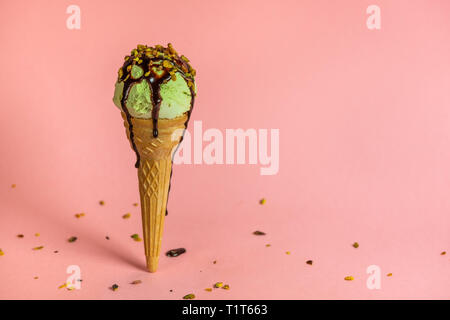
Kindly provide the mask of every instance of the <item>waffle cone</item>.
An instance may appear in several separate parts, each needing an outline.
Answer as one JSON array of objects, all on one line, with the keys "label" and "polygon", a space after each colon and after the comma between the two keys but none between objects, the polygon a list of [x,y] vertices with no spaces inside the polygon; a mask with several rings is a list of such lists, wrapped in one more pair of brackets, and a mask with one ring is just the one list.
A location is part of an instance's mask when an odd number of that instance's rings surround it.
[{"label": "waffle cone", "polygon": [[[172,156],[184,132],[187,116],[186,115],[173,119],[158,119],[158,137],[153,138],[153,123],[151,119],[143,119],[131,118],[132,129],[136,148],[140,156],[140,164],[138,170],[139,188],[144,242],[147,267],[150,272],[156,272],[158,265],[168,196],[172,166]],[[131,144],[129,125],[125,113],[122,112],[122,115],[128,138]]]}]

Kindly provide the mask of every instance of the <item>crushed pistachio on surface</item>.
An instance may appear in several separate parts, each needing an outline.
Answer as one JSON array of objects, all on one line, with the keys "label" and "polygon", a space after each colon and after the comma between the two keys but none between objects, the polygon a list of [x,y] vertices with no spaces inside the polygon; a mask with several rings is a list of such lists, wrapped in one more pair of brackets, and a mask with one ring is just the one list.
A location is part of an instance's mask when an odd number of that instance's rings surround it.
[{"label": "crushed pistachio on surface", "polygon": [[355,248],[358,248],[359,247],[359,243],[357,242],[355,242],[351,245]]},{"label": "crushed pistachio on surface", "polygon": [[443,253],[442,251],[440,255],[445,255],[446,253],[446,251],[443,251]]},{"label": "crushed pistachio on surface", "polygon": [[80,218],[85,216],[85,213],[76,213],[75,216],[76,218]]},{"label": "crushed pistachio on surface", "polygon": [[135,280],[130,283],[130,284],[135,285],[140,284],[143,282],[140,280]]},{"label": "crushed pistachio on surface", "polygon": [[36,250],[34,251],[39,250],[40,250],[44,248],[44,246],[40,246],[32,248],[32,250]]},{"label": "crushed pistachio on surface", "polygon": [[68,241],[69,242],[71,243],[76,241],[77,239],[77,237],[73,236],[69,238]]},{"label": "crushed pistachio on surface", "polygon": [[308,260],[307,259],[306,264],[311,265],[313,265],[313,261],[312,260]]},{"label": "crushed pistachio on surface", "polygon": [[388,273],[387,276],[390,277],[394,274],[391,273]]},{"label": "crushed pistachio on surface", "polygon": [[223,282],[218,282],[216,283],[215,283],[213,287],[215,288],[219,288],[223,287]]},{"label": "crushed pistachio on surface", "polygon": [[195,299],[195,295],[191,293],[192,294],[188,294],[183,297],[183,299],[190,300],[191,299]]},{"label": "crushed pistachio on surface", "polygon": [[222,289],[229,290],[230,288],[228,284],[225,284],[222,288]]},{"label": "crushed pistachio on surface", "polygon": [[111,290],[114,291],[118,290],[119,286],[117,284],[113,284],[111,287]]},{"label": "crushed pistachio on surface", "polygon": [[123,215],[122,218],[125,219],[129,219],[131,216],[131,214],[129,213],[127,213]]},{"label": "crushed pistachio on surface", "polygon": [[346,276],[344,279],[344,280],[349,281],[355,280],[354,279],[354,277],[352,276]]},{"label": "crushed pistachio on surface", "polygon": [[212,292],[212,288],[205,288],[204,290],[208,292]]},{"label": "crushed pistachio on surface", "polygon": [[102,205],[102,207],[105,203],[102,199],[100,202],[99,200],[99,205]]},{"label": "crushed pistachio on surface", "polygon": [[139,236],[138,234],[134,234],[130,236],[132,237],[131,238],[135,241],[139,242],[143,240],[139,237]]},{"label": "crushed pistachio on surface", "polygon": [[263,198],[258,202],[262,205],[264,205],[266,203],[266,199],[264,198]]},{"label": "crushed pistachio on surface", "polygon": [[20,238],[24,238],[24,235],[22,234],[18,234],[17,237]]}]

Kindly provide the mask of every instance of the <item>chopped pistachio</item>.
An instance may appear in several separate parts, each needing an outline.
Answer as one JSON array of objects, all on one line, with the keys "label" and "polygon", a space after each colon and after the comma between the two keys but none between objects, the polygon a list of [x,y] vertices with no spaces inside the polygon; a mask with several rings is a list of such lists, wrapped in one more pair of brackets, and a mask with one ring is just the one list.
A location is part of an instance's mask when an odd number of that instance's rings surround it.
[{"label": "chopped pistachio", "polygon": [[230,288],[228,284],[225,284],[222,288],[226,290],[229,290]]},{"label": "chopped pistachio", "polygon": [[32,248],[32,250],[36,250],[34,251],[39,250],[40,250],[44,248],[44,246],[40,246]]},{"label": "chopped pistachio", "polygon": [[131,214],[129,213],[127,213],[123,215],[122,218],[125,219],[129,219],[131,216]]},{"label": "chopped pistachio", "polygon": [[111,290],[114,291],[118,290],[119,286],[117,284],[113,284],[111,287]]},{"label": "chopped pistachio", "polygon": [[103,205],[102,206],[106,203],[102,200],[100,200],[99,203],[99,205]]},{"label": "chopped pistachio", "polygon": [[73,236],[69,238],[68,241],[69,242],[71,243],[76,241],[77,239],[77,237]]},{"label": "chopped pistachio", "polygon": [[129,284],[133,284],[134,285],[142,283],[142,281],[140,280],[135,280],[133,281]]},{"label": "chopped pistachio", "polygon": [[205,288],[205,291],[210,292],[212,291],[212,288]]},{"label": "chopped pistachio", "polygon": [[359,247],[359,243],[358,242],[354,242],[352,246],[355,248],[358,248]]},{"label": "chopped pistachio", "polygon": [[260,204],[263,205],[266,203],[266,199],[264,198],[263,197],[260,201]]},{"label": "chopped pistachio", "polygon": [[139,236],[138,234],[134,234],[130,236],[132,237],[131,238],[135,241],[139,242],[143,240],[139,237]]},{"label": "chopped pistachio", "polygon": [[17,237],[20,238],[24,238],[24,235],[22,234],[18,234]]},{"label": "chopped pistachio", "polygon": [[223,287],[223,282],[218,282],[214,284],[214,288],[219,288]]},{"label": "chopped pistachio", "polygon": [[192,294],[188,294],[183,297],[183,299],[190,300],[191,299],[195,299],[195,295],[191,293]]},{"label": "chopped pistachio", "polygon": [[346,276],[344,279],[344,280],[349,281],[355,280],[354,279],[354,277],[352,276]]},{"label": "chopped pistachio", "polygon": [[308,260],[307,259],[306,264],[311,265],[313,264],[313,261],[312,260]]},{"label": "chopped pistachio", "polygon": [[388,273],[387,276],[390,277],[394,274],[391,273]]}]

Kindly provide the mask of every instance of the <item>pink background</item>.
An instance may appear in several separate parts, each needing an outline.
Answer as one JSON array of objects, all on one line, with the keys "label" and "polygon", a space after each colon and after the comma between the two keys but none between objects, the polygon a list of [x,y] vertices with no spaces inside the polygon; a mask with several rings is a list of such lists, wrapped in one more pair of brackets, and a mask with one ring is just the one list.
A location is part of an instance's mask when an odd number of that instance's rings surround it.
[{"label": "pink background", "polygon": [[[439,255],[444,250],[450,251],[450,63],[450,1],[437,1],[285,1],[32,1],[14,0],[0,4],[0,76],[1,96],[0,139],[2,154],[0,170],[0,247],[5,254],[0,257],[0,298],[47,299],[179,299],[191,292],[199,299],[335,299],[450,298],[450,253]],[[146,273],[143,242],[134,242],[129,235],[141,232],[139,208],[131,205],[139,199],[134,155],[126,138],[120,114],[111,102],[117,70],[125,56],[137,43],[154,44],[170,42],[190,59],[197,71],[198,97],[191,121],[201,120],[206,128],[280,128],[280,171],[275,176],[260,176],[259,165],[181,165],[175,166],[162,252],[177,247],[187,247],[187,253],[177,258],[161,257],[160,270],[155,274]],[[81,266],[82,290],[57,289],[67,279],[66,267],[73,264]],[[66,29],[66,7],[72,3],[81,6],[81,30]],[[381,7],[382,30],[368,30],[366,8],[373,3]],[[368,290],[366,269],[370,264],[381,267],[381,290]],[[230,290],[203,291],[219,280],[229,284]],[[251,235],[256,229],[268,233],[263,238]],[[143,283],[134,287],[128,283],[139,278]],[[108,289],[115,282],[121,287],[115,292]],[[79,238],[74,244],[66,241],[71,235]],[[85,211],[86,216],[78,220],[73,215]],[[121,218],[125,212],[132,212],[129,221]],[[263,207],[257,202],[264,196],[268,201]],[[355,281],[343,281],[348,274],[355,277]],[[30,250],[39,244],[45,247],[40,251]],[[351,246],[356,240],[361,245],[357,250]],[[312,267],[304,262],[314,260]]]}]

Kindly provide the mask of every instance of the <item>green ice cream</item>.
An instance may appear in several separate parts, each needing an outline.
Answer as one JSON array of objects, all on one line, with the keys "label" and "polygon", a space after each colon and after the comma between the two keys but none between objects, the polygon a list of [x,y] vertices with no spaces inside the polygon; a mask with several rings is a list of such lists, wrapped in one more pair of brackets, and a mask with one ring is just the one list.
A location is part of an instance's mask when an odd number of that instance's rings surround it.
[{"label": "green ice cream", "polygon": [[[119,70],[119,76],[115,86],[113,101],[116,106],[124,112],[128,112],[133,117],[147,119],[153,118],[164,119],[173,119],[191,111],[196,91],[194,79],[195,71],[188,63],[189,60],[183,56],[179,56],[169,43],[168,48],[160,46],[153,47],[140,46],[132,51],[130,56],[126,56],[124,65]],[[125,93],[126,99],[122,100]]]}]

